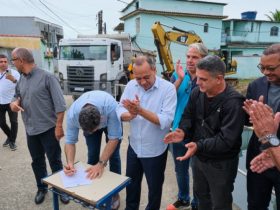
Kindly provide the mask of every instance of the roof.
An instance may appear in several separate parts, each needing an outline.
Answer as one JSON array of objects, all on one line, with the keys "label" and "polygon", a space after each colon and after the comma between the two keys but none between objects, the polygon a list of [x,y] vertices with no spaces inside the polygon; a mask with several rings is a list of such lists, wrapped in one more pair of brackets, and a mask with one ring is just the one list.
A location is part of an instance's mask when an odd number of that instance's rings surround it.
[{"label": "roof", "polygon": [[32,19],[37,22],[40,22],[46,24],[54,26],[52,27],[56,27],[62,29],[63,29],[63,27],[57,24],[44,20],[34,16],[0,16],[0,19],[10,18],[13,19],[11,18],[17,19],[17,18],[21,19],[24,18],[28,19]]},{"label": "roof", "polygon": [[124,23],[120,23],[112,30],[117,31],[124,31]]},{"label": "roof", "polygon": [[258,20],[244,19],[224,19],[226,20],[222,20],[226,22],[227,21],[232,21],[247,22],[263,22],[276,23],[280,24],[280,22],[276,21],[264,20]]},{"label": "roof", "polygon": [[[227,3],[212,2],[204,1],[189,0],[176,0],[179,1],[189,2],[202,3],[214,4],[221,5],[227,5]],[[122,10],[120,11],[123,12],[129,8],[132,4],[140,0],[133,0],[129,3],[128,3],[126,7]]]},{"label": "roof", "polygon": [[122,17],[120,17],[120,20],[124,20],[133,16],[140,14],[145,14],[162,15],[176,16],[187,17],[197,17],[202,18],[219,19],[224,19],[228,17],[229,16],[211,15],[202,14],[194,13],[183,13],[177,12],[163,11],[149,10],[141,9],[137,9],[126,15]]},{"label": "roof", "polygon": [[29,35],[25,35],[11,34],[0,34],[0,37],[21,37],[36,38],[43,38],[41,36]]}]

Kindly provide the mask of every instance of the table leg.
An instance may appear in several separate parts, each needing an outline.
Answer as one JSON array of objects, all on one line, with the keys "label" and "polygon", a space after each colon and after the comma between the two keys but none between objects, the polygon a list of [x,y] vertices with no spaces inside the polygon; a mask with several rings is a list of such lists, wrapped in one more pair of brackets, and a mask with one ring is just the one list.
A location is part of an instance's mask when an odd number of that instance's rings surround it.
[{"label": "table leg", "polygon": [[58,198],[58,194],[54,192],[55,190],[54,188],[53,190],[53,209],[55,210],[59,210],[59,203]]},{"label": "table leg", "polygon": [[112,197],[109,197],[106,202],[106,210],[111,210],[111,203]]}]

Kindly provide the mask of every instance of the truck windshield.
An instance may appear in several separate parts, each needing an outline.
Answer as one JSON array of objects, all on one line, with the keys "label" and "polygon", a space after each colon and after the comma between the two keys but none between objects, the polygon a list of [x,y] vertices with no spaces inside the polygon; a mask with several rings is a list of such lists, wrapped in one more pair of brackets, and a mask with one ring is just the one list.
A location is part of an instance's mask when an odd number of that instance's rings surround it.
[{"label": "truck windshield", "polygon": [[61,56],[59,56],[61,60],[107,60],[107,46],[93,45],[86,45],[88,46],[82,45],[75,45],[71,46],[60,46],[59,55]]}]

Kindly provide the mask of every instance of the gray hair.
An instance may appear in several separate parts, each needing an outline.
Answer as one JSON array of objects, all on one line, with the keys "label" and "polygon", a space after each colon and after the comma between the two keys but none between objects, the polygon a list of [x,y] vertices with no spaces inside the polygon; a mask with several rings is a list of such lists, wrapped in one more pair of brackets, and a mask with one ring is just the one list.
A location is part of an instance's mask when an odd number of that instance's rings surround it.
[{"label": "gray hair", "polygon": [[225,75],[226,69],[225,63],[221,60],[221,58],[215,55],[208,55],[200,60],[196,65],[197,69],[204,70],[208,72],[213,76],[221,75]]},{"label": "gray hair", "polygon": [[156,62],[154,57],[145,55],[141,55],[143,56],[138,56],[135,58],[134,65],[136,66],[140,66],[144,64],[144,62],[147,62],[149,65],[151,69],[156,69]]},{"label": "gray hair", "polygon": [[100,123],[101,115],[99,111],[96,106],[95,106],[91,104],[86,104],[81,110],[79,114],[79,123],[81,127],[84,132],[88,132],[90,133],[98,127]]},{"label": "gray hair", "polygon": [[32,53],[31,50],[30,50],[26,48],[16,48],[12,51],[15,53],[16,57],[26,62],[27,63],[31,64],[34,63],[34,58]]},{"label": "gray hair", "polygon": [[204,57],[208,55],[208,50],[206,46],[202,43],[192,43],[194,44],[190,44],[188,50],[192,48],[196,49],[199,53],[201,56],[202,57]]},{"label": "gray hair", "polygon": [[280,56],[280,44],[272,44],[272,45],[268,47],[263,51],[263,55],[267,56],[268,55],[275,54],[279,54]]}]

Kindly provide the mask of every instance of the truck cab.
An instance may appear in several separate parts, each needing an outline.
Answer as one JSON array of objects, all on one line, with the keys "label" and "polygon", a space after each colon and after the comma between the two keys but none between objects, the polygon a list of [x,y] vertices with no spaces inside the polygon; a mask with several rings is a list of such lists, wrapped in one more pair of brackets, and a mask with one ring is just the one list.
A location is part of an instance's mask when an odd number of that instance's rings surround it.
[{"label": "truck cab", "polygon": [[73,39],[62,39],[59,43],[59,55],[58,64],[60,85],[65,95],[73,95],[73,97],[78,96],[85,92],[93,90],[102,90],[113,94],[117,91],[114,90],[115,86],[124,75],[123,66],[123,50],[121,41],[107,38],[77,38]]}]

